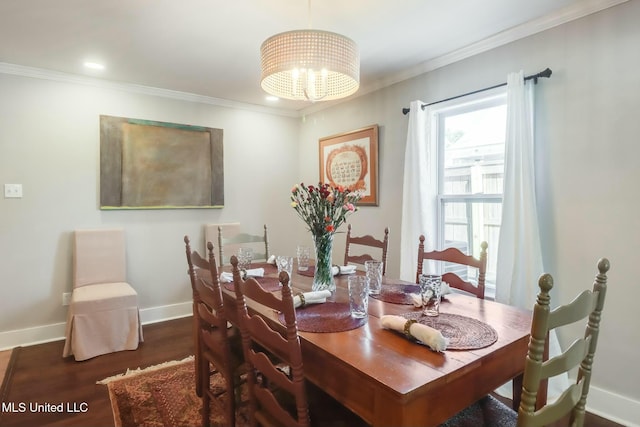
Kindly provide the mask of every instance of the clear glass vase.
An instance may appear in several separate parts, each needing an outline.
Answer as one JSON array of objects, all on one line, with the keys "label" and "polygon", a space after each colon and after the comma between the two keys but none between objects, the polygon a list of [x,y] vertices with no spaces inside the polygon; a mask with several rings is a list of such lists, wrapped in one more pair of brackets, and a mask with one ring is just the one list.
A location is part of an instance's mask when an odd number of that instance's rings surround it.
[{"label": "clear glass vase", "polygon": [[325,290],[335,291],[336,287],[332,272],[332,257],[333,233],[328,233],[317,236],[313,235],[315,248],[315,269],[312,290],[314,291]]}]

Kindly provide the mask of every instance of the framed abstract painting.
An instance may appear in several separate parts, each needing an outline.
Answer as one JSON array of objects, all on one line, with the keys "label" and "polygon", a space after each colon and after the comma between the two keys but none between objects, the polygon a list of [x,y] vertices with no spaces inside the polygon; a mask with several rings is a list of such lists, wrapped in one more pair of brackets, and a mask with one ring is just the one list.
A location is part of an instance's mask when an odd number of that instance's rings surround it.
[{"label": "framed abstract painting", "polygon": [[223,133],[221,129],[102,115],[100,119],[100,208],[104,210],[113,209],[161,209],[184,208],[220,208],[224,206]]}]

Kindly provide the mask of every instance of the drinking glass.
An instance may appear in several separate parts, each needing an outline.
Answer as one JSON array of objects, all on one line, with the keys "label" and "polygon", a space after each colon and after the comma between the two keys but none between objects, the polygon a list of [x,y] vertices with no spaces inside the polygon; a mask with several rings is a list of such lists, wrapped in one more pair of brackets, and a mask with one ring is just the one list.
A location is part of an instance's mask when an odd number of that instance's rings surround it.
[{"label": "drinking glass", "polygon": [[439,309],[441,298],[441,289],[442,277],[441,275],[427,274],[421,274],[419,278],[419,282],[421,293],[423,312],[426,316],[439,316]]},{"label": "drinking glass", "polygon": [[355,318],[363,318],[367,316],[368,310],[368,296],[369,292],[368,285],[369,281],[366,276],[358,275],[353,275],[348,277],[348,289],[350,309],[351,316]]},{"label": "drinking glass", "polygon": [[280,255],[276,257],[276,264],[278,271],[278,276],[281,271],[286,271],[289,276],[289,284],[291,284],[292,276],[291,278],[293,266],[293,256],[286,256]]},{"label": "drinking glass", "polygon": [[366,276],[369,280],[369,294],[374,295],[379,295],[381,291],[382,279],[382,273],[383,263],[380,261],[374,260],[365,261]]},{"label": "drinking glass", "polygon": [[241,247],[238,251],[238,268],[241,270],[248,270],[250,266],[253,259],[253,248]]},{"label": "drinking glass", "polygon": [[311,252],[311,248],[306,246],[298,246],[297,251],[298,271],[307,271],[309,268],[310,256]]}]

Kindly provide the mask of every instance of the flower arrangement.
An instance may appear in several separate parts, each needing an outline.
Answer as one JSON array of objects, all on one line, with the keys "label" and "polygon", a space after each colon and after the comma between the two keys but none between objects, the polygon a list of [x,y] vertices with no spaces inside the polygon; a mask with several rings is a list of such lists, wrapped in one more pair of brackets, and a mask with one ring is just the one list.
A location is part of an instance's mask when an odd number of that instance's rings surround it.
[{"label": "flower arrangement", "polygon": [[346,220],[347,216],[357,210],[356,203],[361,199],[362,195],[359,191],[352,191],[340,185],[333,187],[327,183],[323,184],[305,186],[303,182],[295,185],[292,189],[291,194],[291,205],[307,225],[313,236],[319,236],[327,234],[333,234]]},{"label": "flower arrangement", "polygon": [[357,210],[356,204],[363,195],[358,191],[354,192],[342,186],[334,186],[319,183],[317,187],[312,185],[306,186],[302,183],[294,186],[291,192],[291,205],[307,225],[312,234],[315,247],[315,255],[314,278],[312,286],[312,291],[327,290],[334,291],[336,286],[332,275],[332,253],[333,237],[336,231],[346,220],[347,216]]}]

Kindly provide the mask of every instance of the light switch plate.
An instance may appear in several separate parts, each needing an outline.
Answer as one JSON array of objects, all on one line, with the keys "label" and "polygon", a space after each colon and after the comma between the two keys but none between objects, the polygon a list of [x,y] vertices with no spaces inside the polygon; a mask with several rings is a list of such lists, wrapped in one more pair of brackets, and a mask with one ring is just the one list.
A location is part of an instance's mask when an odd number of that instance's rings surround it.
[{"label": "light switch plate", "polygon": [[5,198],[22,198],[23,196],[22,184],[4,184],[4,190]]}]

